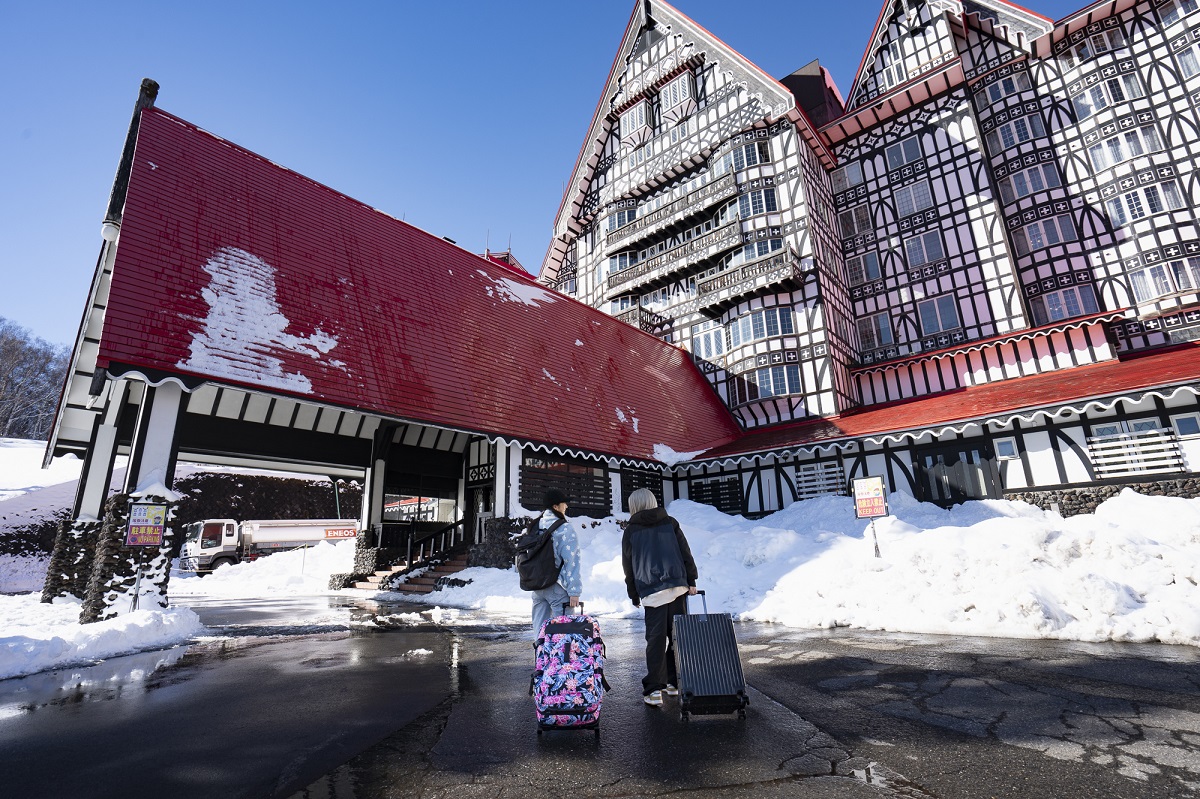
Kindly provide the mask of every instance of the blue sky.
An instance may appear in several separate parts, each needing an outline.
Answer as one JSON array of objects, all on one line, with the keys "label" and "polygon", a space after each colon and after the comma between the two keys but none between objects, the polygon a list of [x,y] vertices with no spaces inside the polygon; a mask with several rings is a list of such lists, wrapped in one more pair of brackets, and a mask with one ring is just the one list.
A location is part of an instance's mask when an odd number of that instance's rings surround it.
[{"label": "blue sky", "polygon": [[[52,343],[73,343],[101,242],[100,225],[140,80],[149,76],[162,84],[157,106],[315,180],[476,252],[509,248],[535,274],[549,242],[554,215],[634,2],[630,0],[487,2],[463,0],[323,3],[212,0],[204,3],[97,2],[9,2],[0,4],[0,69],[5,85],[0,122],[0,215],[9,233],[0,254],[0,314]],[[678,0],[677,7],[774,76],[784,76],[817,57],[830,71],[846,95],[883,0],[731,2],[727,0]],[[1081,0],[1039,0],[1026,7],[1057,20],[1084,5]]]}]

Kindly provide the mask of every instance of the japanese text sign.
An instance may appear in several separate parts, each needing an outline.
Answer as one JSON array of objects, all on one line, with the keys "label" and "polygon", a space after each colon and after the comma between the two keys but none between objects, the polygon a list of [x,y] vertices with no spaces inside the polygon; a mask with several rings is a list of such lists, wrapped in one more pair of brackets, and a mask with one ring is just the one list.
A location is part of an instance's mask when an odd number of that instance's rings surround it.
[{"label": "japanese text sign", "polygon": [[888,512],[883,480],[881,476],[854,479],[853,484],[856,518],[871,518],[887,516]]},{"label": "japanese text sign", "polygon": [[125,546],[162,546],[164,536],[167,506],[160,504],[133,504],[130,509],[130,514]]}]

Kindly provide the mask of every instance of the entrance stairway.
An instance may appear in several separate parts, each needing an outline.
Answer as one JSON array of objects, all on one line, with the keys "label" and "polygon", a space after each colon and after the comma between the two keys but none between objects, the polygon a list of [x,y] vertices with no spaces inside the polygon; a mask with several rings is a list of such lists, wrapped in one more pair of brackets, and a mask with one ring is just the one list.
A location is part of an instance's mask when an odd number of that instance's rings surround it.
[{"label": "entrance stairway", "polygon": [[[467,553],[460,553],[441,562],[417,576],[408,578],[408,580],[394,589],[398,592],[413,594],[427,594],[433,591],[439,578],[461,571],[467,567]],[[360,589],[382,591],[384,583],[392,577],[406,568],[405,564],[399,564],[390,569],[377,571],[365,581],[355,582],[354,587]]]}]

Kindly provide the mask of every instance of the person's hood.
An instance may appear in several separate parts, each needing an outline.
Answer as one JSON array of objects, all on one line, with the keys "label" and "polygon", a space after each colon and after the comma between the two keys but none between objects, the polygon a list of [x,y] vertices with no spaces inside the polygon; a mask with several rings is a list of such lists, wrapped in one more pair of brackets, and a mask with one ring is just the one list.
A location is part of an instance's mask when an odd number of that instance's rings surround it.
[{"label": "person's hood", "polygon": [[652,526],[666,519],[668,515],[664,507],[658,506],[658,507],[647,509],[634,514],[630,518],[629,523],[644,526]]}]

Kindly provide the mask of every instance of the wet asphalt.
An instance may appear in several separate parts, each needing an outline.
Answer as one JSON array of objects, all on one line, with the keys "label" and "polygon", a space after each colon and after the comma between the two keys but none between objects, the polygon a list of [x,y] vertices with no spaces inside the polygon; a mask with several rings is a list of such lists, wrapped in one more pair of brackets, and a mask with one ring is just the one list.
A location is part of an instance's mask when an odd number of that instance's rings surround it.
[{"label": "wet asphalt", "polygon": [[469,613],[452,620],[423,608],[337,601],[315,623],[298,625],[288,616],[312,617],[312,599],[281,603],[209,602],[195,607],[216,635],[187,646],[0,683],[0,794],[24,797],[297,797],[305,799],[363,799],[378,797],[774,797],[1200,797],[1200,651],[1187,647],[915,636],[842,630],[806,632],[771,625],[739,624],[738,632],[751,698],[748,717],[695,717],[683,722],[674,699],[655,709],[641,703],[642,625],[634,620],[602,619],[613,689],[605,699],[601,733],[536,732],[528,684],[532,650],[527,629],[514,620]]}]

